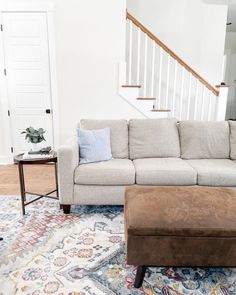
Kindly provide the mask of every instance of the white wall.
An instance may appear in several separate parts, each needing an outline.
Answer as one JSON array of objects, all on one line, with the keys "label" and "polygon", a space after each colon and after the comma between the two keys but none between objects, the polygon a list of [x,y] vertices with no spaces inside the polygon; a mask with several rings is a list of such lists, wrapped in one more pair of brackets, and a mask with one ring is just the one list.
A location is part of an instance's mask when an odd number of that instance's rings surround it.
[{"label": "white wall", "polygon": [[127,0],[127,9],[132,14],[155,34],[161,40],[171,49],[192,67],[210,82],[214,85],[221,82],[221,71],[224,52],[224,47],[227,13],[227,5],[210,5],[205,3],[201,0],[170,0],[166,1],[148,0]]},{"label": "white wall", "polygon": [[126,5],[125,0],[114,1],[108,0],[88,0],[84,1],[80,0],[56,0],[55,5],[56,49],[57,59],[58,87],[60,110],[60,142],[64,141],[67,137],[74,133],[76,124],[81,118],[123,118],[140,117],[141,115],[128,104],[118,95],[118,63],[125,60],[125,19]]}]

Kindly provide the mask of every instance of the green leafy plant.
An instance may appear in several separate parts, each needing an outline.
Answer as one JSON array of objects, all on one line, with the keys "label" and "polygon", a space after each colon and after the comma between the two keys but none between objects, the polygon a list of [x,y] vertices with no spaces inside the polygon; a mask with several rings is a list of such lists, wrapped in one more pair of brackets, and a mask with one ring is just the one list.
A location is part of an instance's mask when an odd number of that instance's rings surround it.
[{"label": "green leafy plant", "polygon": [[25,137],[26,140],[28,140],[28,142],[33,143],[39,143],[43,141],[45,141],[44,134],[46,132],[43,128],[35,129],[33,127],[29,127],[25,129],[26,130],[20,133],[22,134],[26,134]]}]

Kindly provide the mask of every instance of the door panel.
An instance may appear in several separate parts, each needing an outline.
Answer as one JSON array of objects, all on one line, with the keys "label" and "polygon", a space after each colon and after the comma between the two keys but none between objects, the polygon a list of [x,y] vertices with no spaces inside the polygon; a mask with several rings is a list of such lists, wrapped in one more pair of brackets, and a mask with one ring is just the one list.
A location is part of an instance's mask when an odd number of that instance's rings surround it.
[{"label": "door panel", "polygon": [[25,142],[24,137],[20,133],[26,128],[30,126],[37,128],[43,127],[46,131],[45,136],[47,142],[43,144],[53,146],[53,137],[52,112],[49,114],[46,113],[46,109],[51,109],[51,93],[49,60],[48,47],[47,22],[45,13],[19,13],[3,12],[3,35],[7,85],[10,113],[13,146],[14,148],[14,153],[24,152],[30,149],[30,145]]}]

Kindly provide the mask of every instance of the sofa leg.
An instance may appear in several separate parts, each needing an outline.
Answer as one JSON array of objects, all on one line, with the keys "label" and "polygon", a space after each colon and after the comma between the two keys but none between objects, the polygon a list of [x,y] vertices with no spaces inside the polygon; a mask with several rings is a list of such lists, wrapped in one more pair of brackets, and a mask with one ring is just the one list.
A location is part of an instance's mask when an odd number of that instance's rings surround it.
[{"label": "sofa leg", "polygon": [[62,207],[64,214],[69,214],[70,213],[71,205],[67,205],[63,204]]},{"label": "sofa leg", "polygon": [[135,278],[134,287],[136,288],[140,288],[142,285],[144,278],[147,267],[145,266],[138,266]]}]

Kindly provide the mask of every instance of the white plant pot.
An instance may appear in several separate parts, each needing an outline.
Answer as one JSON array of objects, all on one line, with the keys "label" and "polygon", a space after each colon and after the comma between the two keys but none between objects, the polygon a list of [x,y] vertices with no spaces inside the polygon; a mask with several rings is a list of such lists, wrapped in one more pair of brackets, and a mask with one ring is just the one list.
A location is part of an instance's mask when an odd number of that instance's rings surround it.
[{"label": "white plant pot", "polygon": [[41,142],[39,143],[31,143],[31,149],[34,153],[35,152],[39,151],[42,147],[42,143]]}]

